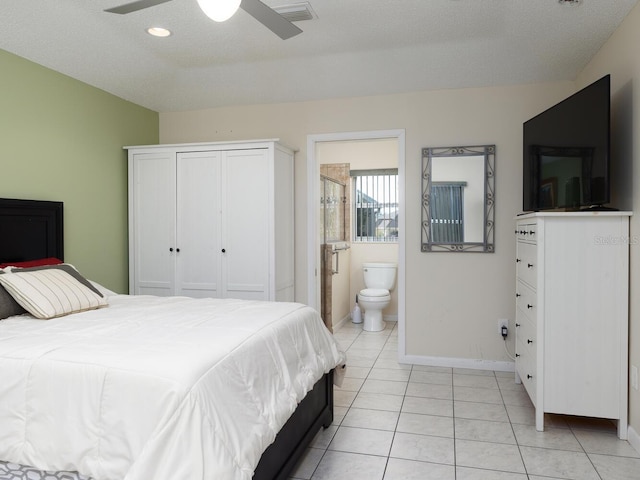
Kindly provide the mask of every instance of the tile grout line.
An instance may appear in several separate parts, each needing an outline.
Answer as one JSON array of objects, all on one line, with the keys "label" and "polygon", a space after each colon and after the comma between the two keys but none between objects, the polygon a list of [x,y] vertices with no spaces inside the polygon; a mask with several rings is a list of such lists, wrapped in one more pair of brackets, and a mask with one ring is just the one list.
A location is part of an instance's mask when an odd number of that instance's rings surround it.
[{"label": "tile grout line", "polygon": [[[367,336],[363,335],[361,329],[350,343],[349,348],[371,350],[373,360],[355,394],[352,401],[346,409],[340,424],[336,425],[336,431],[333,435],[316,466],[313,471],[312,478],[317,472],[319,465],[325,457],[339,429],[343,426],[347,428],[343,423],[348,414],[356,409],[354,403],[359,394],[363,392],[364,385],[370,380],[384,380],[371,378],[376,365],[381,359],[383,352],[386,352],[395,341],[394,330],[398,327],[394,326],[389,333],[385,332],[386,338],[382,345],[370,346],[375,348],[366,348],[366,342],[361,341]],[[524,470],[523,474],[523,478],[530,478],[533,474],[529,472],[527,466],[524,461],[522,447],[527,446],[521,443],[516,434],[516,426],[521,424],[514,424],[507,408],[507,404],[505,398],[505,394],[509,393],[508,398],[511,406],[518,407],[523,406],[517,396],[512,396],[510,392],[507,392],[508,388],[505,389],[501,388],[497,373],[494,371],[490,376],[497,384],[502,406],[505,410],[506,418],[509,423],[510,430],[514,438]],[[399,369],[399,372],[404,371],[408,372],[408,378],[404,380],[405,384],[402,396],[402,400],[394,426],[382,473],[382,480],[389,472],[390,462],[392,449],[398,433],[399,422],[403,413],[403,409],[407,398],[412,376],[414,372],[418,372],[415,365],[410,364],[408,369]],[[457,439],[456,430],[457,416],[456,418],[455,395],[456,388],[454,384],[455,372],[452,368],[450,375],[451,381],[452,396],[451,400],[452,404],[453,440],[453,467],[454,471],[453,478],[458,479],[457,462],[457,454],[456,443]],[[567,428],[576,440],[581,450],[587,457],[591,466],[599,479],[607,478],[599,472],[585,447],[575,434],[577,430],[582,430],[567,422]],[[549,446],[544,446],[530,445],[527,447],[564,451],[566,449]],[[602,455],[606,455],[610,457],[616,457],[617,455],[602,453]],[[483,388],[482,386],[470,387],[468,388]],[[389,360],[385,353],[384,361]],[[399,373],[398,379],[405,375]],[[384,365],[377,368],[386,368]],[[491,404],[490,400],[489,402],[479,402],[482,403],[487,403]],[[466,372],[458,372],[463,375]],[[360,345],[358,341],[365,344]],[[529,425],[527,422],[522,425]],[[391,380],[390,377],[385,380]],[[373,395],[377,392],[371,392]],[[428,399],[433,397],[424,397]],[[460,400],[462,403],[466,400]],[[496,443],[489,441],[487,443]],[[430,464],[435,462],[426,462]],[[566,450],[574,452],[574,450]],[[366,426],[360,428],[367,428]],[[384,428],[379,430],[385,430]]]},{"label": "tile grout line", "polygon": [[500,393],[500,397],[502,400],[505,410],[511,431],[514,437],[514,440],[518,449],[518,452],[523,465],[525,475],[528,480],[530,477],[524,458],[522,451],[521,446],[515,431],[514,426],[508,411],[504,398],[502,390],[498,381],[498,377],[496,376],[494,371],[494,376],[498,385],[498,389]]},{"label": "tile grout line", "polygon": [[453,433],[452,431],[453,437],[453,449],[454,471],[454,480],[457,480],[457,470],[458,472],[457,463],[457,455],[456,432],[456,417],[455,412],[456,414],[455,405],[455,388],[453,380],[453,373],[454,371],[452,367],[451,372],[451,382],[452,400],[451,398],[452,405],[452,409]]},{"label": "tile grout line", "polygon": [[583,452],[586,456],[589,462],[598,476],[600,480],[604,479],[603,478],[590,456],[588,452],[586,450],[583,444],[575,433],[574,429],[570,423],[568,423],[568,425],[569,429],[582,449]]},{"label": "tile grout line", "polygon": [[[336,430],[334,433],[323,452],[319,460],[309,478],[312,480],[324,458],[329,450],[329,447],[342,424],[352,406],[353,400],[346,409],[345,415],[342,418],[339,425],[338,424]],[[361,335],[361,331],[360,331],[345,350],[345,354],[353,344]],[[360,386],[356,395],[357,396],[362,386]],[[365,377],[364,382],[368,377],[369,373],[367,373],[367,377]],[[354,399],[355,401],[355,396]]]}]

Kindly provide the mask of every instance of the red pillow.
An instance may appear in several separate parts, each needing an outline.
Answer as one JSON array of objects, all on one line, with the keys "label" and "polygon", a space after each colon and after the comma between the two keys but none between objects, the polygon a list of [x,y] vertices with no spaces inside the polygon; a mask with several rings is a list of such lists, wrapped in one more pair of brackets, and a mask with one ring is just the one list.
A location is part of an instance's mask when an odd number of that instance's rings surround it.
[{"label": "red pillow", "polygon": [[4,268],[10,266],[26,268],[49,265],[55,265],[62,264],[62,261],[54,257],[50,257],[48,258],[19,262],[13,262],[0,264],[0,268]]}]

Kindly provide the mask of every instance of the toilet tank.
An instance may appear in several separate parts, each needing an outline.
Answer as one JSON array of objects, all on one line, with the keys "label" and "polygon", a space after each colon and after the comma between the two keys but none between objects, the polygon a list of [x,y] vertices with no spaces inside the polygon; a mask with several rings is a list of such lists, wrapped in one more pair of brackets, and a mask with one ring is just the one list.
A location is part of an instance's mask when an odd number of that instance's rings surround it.
[{"label": "toilet tank", "polygon": [[362,266],[365,286],[368,288],[374,288],[390,290],[393,288],[395,280],[397,265],[392,263],[363,263]]}]

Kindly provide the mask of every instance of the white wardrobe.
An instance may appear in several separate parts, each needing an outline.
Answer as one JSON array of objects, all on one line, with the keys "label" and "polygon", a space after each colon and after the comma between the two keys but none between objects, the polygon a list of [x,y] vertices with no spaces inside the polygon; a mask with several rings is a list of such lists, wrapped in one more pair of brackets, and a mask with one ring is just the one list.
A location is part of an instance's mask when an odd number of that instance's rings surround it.
[{"label": "white wardrobe", "polygon": [[131,294],[138,294],[290,301],[294,300],[294,243],[293,152],[273,139],[243,142],[184,144],[124,147],[128,150],[129,191],[129,289]]}]

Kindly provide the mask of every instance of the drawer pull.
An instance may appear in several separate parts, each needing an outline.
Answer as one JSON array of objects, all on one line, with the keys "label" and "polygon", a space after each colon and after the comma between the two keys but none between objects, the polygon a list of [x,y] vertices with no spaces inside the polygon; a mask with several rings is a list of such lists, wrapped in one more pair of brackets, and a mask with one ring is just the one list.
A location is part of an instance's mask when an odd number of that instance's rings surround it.
[{"label": "drawer pull", "polygon": [[529,232],[530,235],[534,235],[535,233],[536,232],[532,230],[530,231]]},{"label": "drawer pull", "polygon": [[520,354],[516,353],[515,356],[517,358],[521,357],[520,356]]},{"label": "drawer pull", "polygon": [[527,308],[529,309],[533,308],[533,305],[529,304],[527,304]]},{"label": "drawer pull", "polygon": [[527,339],[527,343],[530,344],[534,342],[530,339]]},{"label": "drawer pull", "polygon": [[518,327],[521,325],[518,323],[516,323],[515,326]]},{"label": "drawer pull", "polygon": [[516,298],[522,297],[521,296],[521,294],[517,293],[516,294]]},{"label": "drawer pull", "polygon": [[532,268],[533,266],[533,264],[528,263],[527,266],[528,268]]},{"label": "drawer pull", "polygon": [[521,259],[517,258],[516,259],[516,263],[522,262],[521,261]]},{"label": "drawer pull", "polygon": [[527,379],[531,379],[534,377],[532,375],[528,374],[527,375]]}]

